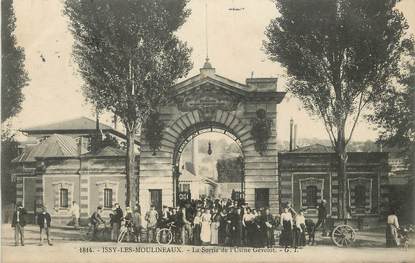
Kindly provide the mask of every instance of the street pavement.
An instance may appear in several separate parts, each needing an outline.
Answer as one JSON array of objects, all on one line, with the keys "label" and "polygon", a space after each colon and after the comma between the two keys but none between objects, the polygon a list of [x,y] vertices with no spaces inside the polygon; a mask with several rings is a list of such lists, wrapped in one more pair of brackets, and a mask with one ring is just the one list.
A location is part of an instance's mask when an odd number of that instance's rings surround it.
[{"label": "street pavement", "polygon": [[79,232],[69,228],[52,228],[53,247],[46,244],[39,246],[39,232],[36,226],[27,226],[25,230],[26,241],[24,247],[14,245],[13,231],[10,225],[2,225],[2,252],[1,256],[2,262],[18,263],[22,262],[26,263],[69,262],[124,262],[212,262],[216,263],[221,262],[415,262],[415,251],[413,243],[407,251],[400,248],[384,248],[385,240],[384,233],[381,229],[369,232],[357,232],[357,241],[353,247],[347,248],[338,248],[333,245],[329,238],[321,238],[320,233],[316,234],[317,245],[296,250],[290,249],[286,251],[278,247],[271,249],[238,248],[205,246],[200,247],[176,245],[162,246],[155,244],[101,242],[88,242],[82,241]]}]

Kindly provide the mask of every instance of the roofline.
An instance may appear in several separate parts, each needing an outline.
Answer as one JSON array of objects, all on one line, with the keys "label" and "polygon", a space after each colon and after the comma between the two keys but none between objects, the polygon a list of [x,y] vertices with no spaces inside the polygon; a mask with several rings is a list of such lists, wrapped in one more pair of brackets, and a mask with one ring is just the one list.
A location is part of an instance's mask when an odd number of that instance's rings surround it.
[{"label": "roofline", "polygon": [[[59,134],[63,135],[77,133],[82,134],[87,133],[85,134],[90,134],[96,130],[92,129],[64,129],[44,130],[30,130],[30,131],[19,129],[19,131],[25,133],[29,135],[44,134]],[[106,128],[102,129],[99,129],[105,132],[109,132],[123,139],[127,139],[127,136],[123,133],[119,131],[112,128]],[[140,145],[139,139],[138,141],[136,138],[135,143],[138,145]]]},{"label": "roofline", "polygon": [[[277,154],[282,154],[280,155],[287,154],[291,155],[298,154],[305,154],[309,155],[316,154],[336,154],[336,152],[307,152],[288,151],[284,152],[280,152]],[[381,152],[359,152],[353,151],[355,152],[347,152],[347,154],[380,154],[387,155],[390,153],[385,151]]]},{"label": "roofline", "polygon": [[[173,86],[173,90],[171,92],[170,99],[174,99],[175,97],[180,95],[184,93],[188,90],[187,87],[192,86],[197,86],[201,84],[198,82],[205,82],[223,86],[227,87],[229,91],[233,92],[241,96],[242,100],[249,99],[273,100],[277,102],[277,104],[281,103],[287,92],[271,91],[250,90],[249,86],[226,78],[219,75],[214,75],[225,80],[231,82],[229,83],[221,82],[217,79],[207,76],[201,79],[194,81],[188,81],[195,79],[201,75],[199,74],[189,79],[177,84]],[[264,82],[277,80],[277,78],[261,78]],[[230,84],[237,84],[234,86]]]}]

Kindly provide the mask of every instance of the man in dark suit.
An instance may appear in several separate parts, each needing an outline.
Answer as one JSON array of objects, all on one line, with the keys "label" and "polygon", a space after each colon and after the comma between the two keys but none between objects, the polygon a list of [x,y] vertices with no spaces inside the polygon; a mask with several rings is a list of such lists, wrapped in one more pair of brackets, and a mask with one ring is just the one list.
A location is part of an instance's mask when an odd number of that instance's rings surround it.
[{"label": "man in dark suit", "polygon": [[19,239],[21,244],[23,247],[24,245],[24,228],[26,224],[26,222],[25,217],[27,213],[23,206],[21,202],[17,202],[16,207],[16,209],[13,214],[12,225],[14,229],[15,235],[15,245],[18,246],[19,244]]},{"label": "man in dark suit", "polygon": [[41,213],[38,214],[37,221],[38,226],[39,224],[40,230],[40,241],[39,245],[42,246],[43,244],[44,236],[46,233],[47,240],[49,245],[52,246],[52,244],[50,238],[50,231],[51,217],[49,213],[48,214],[47,209],[46,207],[42,207],[42,209]]},{"label": "man in dark suit", "polygon": [[122,219],[123,221],[123,212],[118,203],[115,203],[114,205],[113,212],[112,225],[111,240],[116,241],[117,241],[120,230],[121,224]]},{"label": "man in dark suit", "polygon": [[235,207],[233,212],[232,215],[231,219],[232,239],[232,245],[235,246],[241,246],[242,244],[242,233],[243,227],[242,223],[241,210],[239,207]]},{"label": "man in dark suit", "polygon": [[271,248],[275,244],[274,237],[274,229],[276,226],[276,222],[273,216],[270,212],[270,208],[266,208],[262,211],[261,215],[262,227],[264,231],[263,238],[263,245],[266,245],[267,248]]},{"label": "man in dark suit", "polygon": [[325,236],[327,235],[326,228],[327,211],[326,206],[326,200],[322,199],[318,208],[318,220],[315,226],[315,230],[316,229],[321,225],[323,229],[322,235]]}]

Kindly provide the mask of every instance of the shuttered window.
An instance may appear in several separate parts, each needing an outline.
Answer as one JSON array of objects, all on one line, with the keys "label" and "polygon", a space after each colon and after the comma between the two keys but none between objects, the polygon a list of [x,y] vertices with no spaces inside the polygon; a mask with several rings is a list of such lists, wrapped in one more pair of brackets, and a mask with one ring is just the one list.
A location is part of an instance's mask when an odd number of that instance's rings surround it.
[{"label": "shuttered window", "polygon": [[318,191],[317,186],[313,185],[310,185],[306,187],[306,206],[309,207],[317,207],[317,193]]},{"label": "shuttered window", "polygon": [[354,190],[355,192],[355,206],[358,208],[364,208],[366,204],[366,190],[367,192],[365,185],[356,185]]}]

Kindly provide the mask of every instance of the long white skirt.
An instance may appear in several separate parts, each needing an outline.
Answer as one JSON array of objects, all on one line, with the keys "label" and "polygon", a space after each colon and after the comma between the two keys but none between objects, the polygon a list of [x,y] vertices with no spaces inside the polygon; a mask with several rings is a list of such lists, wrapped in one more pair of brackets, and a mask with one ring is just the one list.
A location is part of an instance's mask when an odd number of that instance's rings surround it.
[{"label": "long white skirt", "polygon": [[210,243],[211,232],[210,229],[210,223],[205,221],[206,222],[202,222],[201,233],[201,238],[202,242],[206,243]]}]

